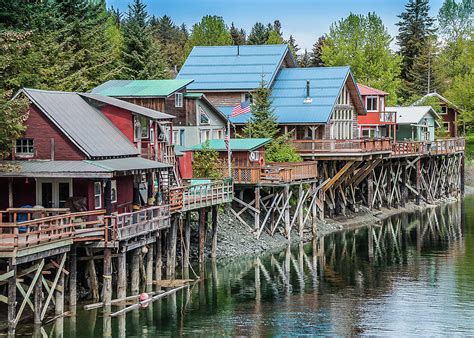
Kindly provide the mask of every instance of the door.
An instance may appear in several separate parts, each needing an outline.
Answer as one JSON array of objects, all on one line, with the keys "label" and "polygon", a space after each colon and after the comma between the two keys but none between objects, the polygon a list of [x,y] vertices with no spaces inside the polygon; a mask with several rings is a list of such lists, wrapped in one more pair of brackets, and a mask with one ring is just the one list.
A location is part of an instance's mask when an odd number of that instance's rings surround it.
[{"label": "door", "polygon": [[37,193],[36,204],[41,205],[46,208],[64,208],[65,204],[69,198],[73,196],[72,185],[72,179],[37,179]]}]

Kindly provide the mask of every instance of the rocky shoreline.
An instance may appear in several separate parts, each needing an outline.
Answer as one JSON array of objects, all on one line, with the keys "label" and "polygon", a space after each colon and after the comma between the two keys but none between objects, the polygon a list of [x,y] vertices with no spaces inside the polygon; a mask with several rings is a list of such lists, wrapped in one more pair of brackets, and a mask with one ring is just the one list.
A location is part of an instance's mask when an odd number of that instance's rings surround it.
[{"label": "rocky shoreline", "polygon": [[[218,231],[217,260],[231,260],[240,257],[259,255],[259,254],[277,252],[287,247],[288,242],[285,236],[277,231],[273,237],[264,231],[258,240],[249,228],[236,219],[227,209],[218,214]],[[317,221],[317,236],[319,237],[328,235],[332,233],[344,230],[367,226],[369,224],[375,224],[379,223],[385,219],[394,215],[413,212],[436,206],[445,203],[449,203],[457,200],[453,198],[448,198],[438,202],[436,205],[423,203],[417,206],[414,202],[407,203],[405,207],[393,208],[382,208],[379,210],[370,210],[362,207],[358,213],[349,213],[345,216],[340,216],[333,219],[326,219],[323,221]],[[307,225],[302,240],[297,231],[293,230],[291,236],[291,243],[307,242],[312,239],[311,229]],[[465,195],[474,194],[474,187],[466,187]],[[207,240],[207,255],[210,255],[210,244]],[[197,248],[194,244],[194,254],[197,255]]]}]

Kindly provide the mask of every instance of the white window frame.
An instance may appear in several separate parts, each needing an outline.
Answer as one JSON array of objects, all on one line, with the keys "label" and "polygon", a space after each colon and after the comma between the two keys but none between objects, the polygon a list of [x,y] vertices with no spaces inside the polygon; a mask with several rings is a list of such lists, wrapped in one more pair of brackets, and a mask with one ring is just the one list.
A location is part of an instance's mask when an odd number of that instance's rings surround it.
[{"label": "white window frame", "polygon": [[[211,140],[212,134],[212,130],[210,129],[199,129],[199,134],[200,142],[201,144],[207,141],[207,140]],[[203,138],[203,134],[205,135],[205,139]]]},{"label": "white window frame", "polygon": [[448,113],[448,106],[441,106],[441,112],[438,114],[443,115],[447,115]]},{"label": "white window frame", "polygon": [[[367,112],[378,112],[379,110],[379,97],[377,96],[373,96],[374,95],[370,96],[366,96],[365,99],[365,104]],[[368,105],[368,100],[371,99],[375,99],[376,105],[375,111],[374,109],[369,110]]]},{"label": "white window frame", "polygon": [[183,106],[183,93],[175,93],[175,107],[180,108],[184,107]]},{"label": "white window frame", "polygon": [[[111,203],[117,203],[118,194],[117,187],[117,181],[115,180],[111,180]],[[113,191],[115,191],[115,195],[114,196]]]},{"label": "white window frame", "polygon": [[[101,209],[102,207],[102,193],[103,195],[102,186],[102,182],[94,182],[94,188],[93,192],[94,198],[94,209]],[[99,197],[99,206],[97,206],[96,201],[96,197]],[[96,193],[96,187],[99,186],[99,194]]]},{"label": "white window frame", "polygon": [[447,132],[450,132],[450,122],[448,121],[444,121],[443,124],[443,126]]},{"label": "white window frame", "polygon": [[379,105],[379,110],[380,112],[384,112],[385,110],[385,98],[384,96],[380,96]]},{"label": "white window frame", "polygon": [[[34,155],[34,139],[32,138],[20,138],[16,140],[15,147],[15,155],[19,156],[20,157],[33,157]],[[30,147],[29,143],[31,140],[31,152],[29,151]],[[18,150],[19,146],[21,150],[20,153]],[[18,144],[18,142],[21,142],[20,146]],[[26,147],[27,151],[23,151]]]}]

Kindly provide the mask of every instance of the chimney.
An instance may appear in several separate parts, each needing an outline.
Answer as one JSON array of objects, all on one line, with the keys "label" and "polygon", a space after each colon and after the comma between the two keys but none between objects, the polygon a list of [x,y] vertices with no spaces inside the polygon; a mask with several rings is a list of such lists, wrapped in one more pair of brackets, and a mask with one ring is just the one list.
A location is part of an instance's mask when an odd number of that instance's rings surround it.
[{"label": "chimney", "polygon": [[308,79],[306,82],[306,98],[304,99],[304,103],[307,104],[311,104],[312,102],[312,98],[310,96],[310,82]]}]

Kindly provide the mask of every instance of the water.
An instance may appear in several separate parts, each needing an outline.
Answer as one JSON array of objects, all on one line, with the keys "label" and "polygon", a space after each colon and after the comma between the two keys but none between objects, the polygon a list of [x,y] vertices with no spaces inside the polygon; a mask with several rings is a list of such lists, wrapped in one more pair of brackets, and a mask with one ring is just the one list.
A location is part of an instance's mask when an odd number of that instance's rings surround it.
[{"label": "water", "polygon": [[[249,259],[242,259],[222,265],[209,264],[206,268],[204,280],[170,298],[111,321],[113,336],[237,336],[354,335],[474,335],[474,197],[467,197],[463,203],[451,204],[416,214],[396,216],[380,226],[343,232],[328,236],[314,243],[285,250],[281,253]],[[103,323],[100,311],[80,311],[76,320],[69,319],[46,327],[44,331],[64,330],[64,335],[82,337],[103,335]]]}]

